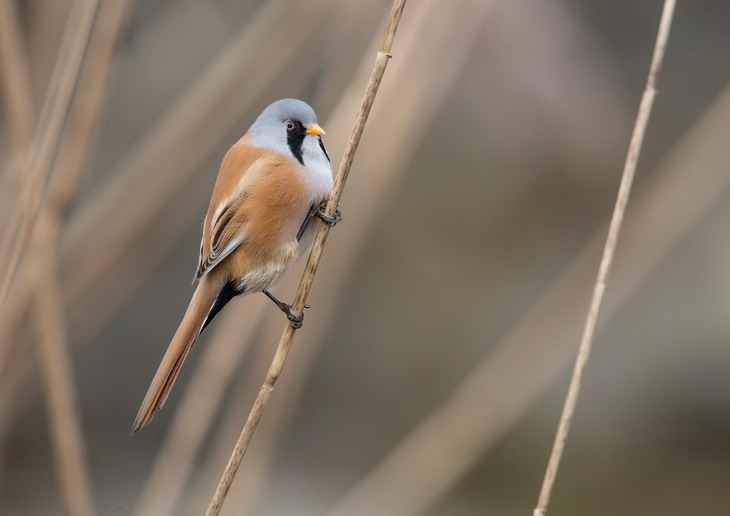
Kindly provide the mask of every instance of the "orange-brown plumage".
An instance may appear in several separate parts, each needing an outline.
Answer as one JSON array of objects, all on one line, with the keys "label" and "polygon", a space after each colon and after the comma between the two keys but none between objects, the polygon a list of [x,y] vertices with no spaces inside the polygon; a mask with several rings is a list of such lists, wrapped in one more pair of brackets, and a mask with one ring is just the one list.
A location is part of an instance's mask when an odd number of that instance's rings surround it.
[{"label": "orange-brown plumage", "polygon": [[265,291],[276,283],[285,270],[307,250],[312,240],[316,224],[302,226],[311,214],[310,209],[326,199],[332,186],[332,177],[328,158],[319,138],[323,133],[311,108],[300,101],[285,99],[269,106],[241,139],[232,146],[223,159],[205,219],[198,266],[195,277],[199,282],[185,315],[166,352],[144,399],[133,426],[133,434],[148,424],[167,398],[187,354],[200,333],[220,309],[233,297],[240,294]]},{"label": "orange-brown plumage", "polygon": [[242,237],[244,245],[239,244],[219,266],[230,269],[240,277],[251,271],[269,264],[272,260],[288,262],[298,256],[298,246],[295,237],[313,202],[303,182],[300,164],[269,150],[253,149],[245,136],[229,150],[223,161],[205,220],[201,249],[200,263],[197,278],[206,273],[229,244]]}]

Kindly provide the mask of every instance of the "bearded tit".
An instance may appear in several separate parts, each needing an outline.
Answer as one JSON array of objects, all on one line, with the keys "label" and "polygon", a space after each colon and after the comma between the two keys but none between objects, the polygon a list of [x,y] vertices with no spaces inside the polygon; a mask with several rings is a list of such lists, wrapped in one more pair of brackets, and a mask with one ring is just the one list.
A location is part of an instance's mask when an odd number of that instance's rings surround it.
[{"label": "bearded tit", "polygon": [[243,137],[232,146],[223,159],[204,223],[198,266],[195,275],[198,284],[183,318],[164,356],[138,412],[132,432],[136,433],[149,423],[165,402],[189,350],[200,334],[222,308],[235,296],[259,292],[265,293],[284,312],[295,327],[301,326],[302,316],[293,314],[289,305],[278,300],[268,291],[291,265],[310,250],[320,218],[331,225],[340,220],[327,217],[320,210],[333,188],[333,176],[328,156],[321,137],[326,132],[318,125],[316,114],[308,104],[296,99],[283,99],[270,104],[259,116]]}]

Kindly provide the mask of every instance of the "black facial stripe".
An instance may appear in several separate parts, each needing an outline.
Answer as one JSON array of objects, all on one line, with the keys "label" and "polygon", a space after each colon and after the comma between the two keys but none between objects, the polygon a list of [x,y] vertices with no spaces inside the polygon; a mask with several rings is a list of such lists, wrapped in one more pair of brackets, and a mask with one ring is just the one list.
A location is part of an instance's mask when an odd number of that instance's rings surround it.
[{"label": "black facial stripe", "polygon": [[329,163],[330,161],[330,159],[328,154],[323,144],[323,142],[321,136],[318,136],[318,139],[319,145],[321,149],[325,155],[328,161]]},{"label": "black facial stripe", "polygon": [[294,127],[292,130],[287,130],[287,142],[290,149],[295,158],[304,166],[302,150],[302,145],[307,132],[301,122],[292,120]]}]

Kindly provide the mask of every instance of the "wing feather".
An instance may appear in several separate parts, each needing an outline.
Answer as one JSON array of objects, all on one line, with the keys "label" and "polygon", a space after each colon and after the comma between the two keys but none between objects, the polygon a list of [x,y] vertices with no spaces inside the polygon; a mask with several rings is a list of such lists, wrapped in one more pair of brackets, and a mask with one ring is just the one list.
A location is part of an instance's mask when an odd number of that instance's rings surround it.
[{"label": "wing feather", "polygon": [[[312,201],[301,178],[298,163],[271,150],[252,147],[245,136],[230,149],[223,160],[204,225],[196,279],[208,273],[234,252],[236,257],[236,274],[244,276],[248,267],[264,267],[272,260],[281,260],[287,253],[288,246],[298,241],[300,227],[307,216]],[[246,240],[255,238],[256,245],[247,246]]]},{"label": "wing feather", "polygon": [[218,264],[240,245],[242,244],[246,237],[245,226],[248,216],[247,212],[240,209],[246,197],[242,195],[235,203],[232,203],[224,210],[213,228],[213,236],[211,241],[210,248],[204,260],[202,254],[196,275],[198,278],[206,273]]},{"label": "wing feather", "polygon": [[263,174],[267,157],[255,152],[251,152],[251,148],[243,138],[231,148],[223,160],[205,221],[198,265],[195,276],[197,280],[216,266],[245,241],[247,235],[246,226],[249,219],[249,212],[246,208],[246,202],[252,186]]}]

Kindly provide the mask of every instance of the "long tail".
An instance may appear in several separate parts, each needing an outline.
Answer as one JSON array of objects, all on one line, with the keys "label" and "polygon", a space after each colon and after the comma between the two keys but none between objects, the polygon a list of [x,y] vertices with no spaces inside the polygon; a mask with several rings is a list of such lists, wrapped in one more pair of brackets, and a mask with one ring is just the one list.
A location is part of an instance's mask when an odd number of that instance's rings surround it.
[{"label": "long tail", "polygon": [[176,332],[169,346],[154,377],[137,415],[132,430],[132,434],[136,433],[149,423],[153,418],[155,414],[164,404],[173,386],[182,365],[190,349],[202,331],[224,305],[239,293],[231,283],[226,283],[210,274],[202,277],[191,300],[185,315]]}]

